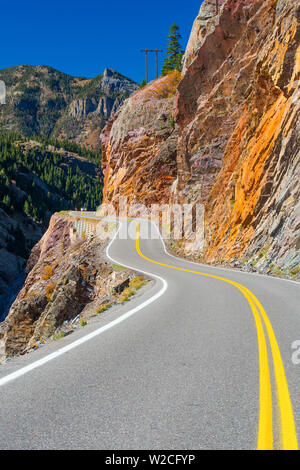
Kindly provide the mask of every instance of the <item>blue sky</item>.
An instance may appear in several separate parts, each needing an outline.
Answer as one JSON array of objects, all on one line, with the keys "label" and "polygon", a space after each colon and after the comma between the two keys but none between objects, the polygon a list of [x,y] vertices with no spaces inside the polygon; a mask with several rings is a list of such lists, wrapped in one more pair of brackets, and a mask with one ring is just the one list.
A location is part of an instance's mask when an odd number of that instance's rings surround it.
[{"label": "blue sky", "polygon": [[[186,46],[193,22],[199,10],[202,0],[150,0],[146,1],[140,0],[51,0],[9,0],[1,3],[1,15],[0,42],[1,46],[0,69],[21,64],[50,65],[71,75],[91,77],[100,74],[108,66],[139,82],[143,80],[145,73],[144,56],[139,49],[166,49],[166,38],[172,21],[179,25],[183,37],[182,46]],[[150,65],[150,79],[155,78],[155,62],[153,53]]]}]

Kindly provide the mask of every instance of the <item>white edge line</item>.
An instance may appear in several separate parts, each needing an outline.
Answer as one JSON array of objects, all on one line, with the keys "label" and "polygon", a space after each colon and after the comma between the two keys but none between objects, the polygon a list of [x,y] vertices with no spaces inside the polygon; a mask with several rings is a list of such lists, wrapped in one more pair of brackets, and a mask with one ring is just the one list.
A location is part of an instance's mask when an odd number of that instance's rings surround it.
[{"label": "white edge line", "polygon": [[[209,269],[225,271],[231,273],[238,273],[242,274],[246,276],[249,275],[260,278],[262,277],[270,280],[282,281],[297,285],[300,288],[300,282],[294,280],[277,277],[257,272],[250,272],[244,271],[240,269],[228,268],[218,266],[214,266],[209,264],[200,263],[188,260],[186,258],[173,255],[168,251],[166,247],[165,242],[157,225],[153,220],[137,218],[138,221],[143,222],[147,221],[154,225],[162,242],[166,255],[179,261],[188,263],[196,266],[205,268]],[[98,216],[94,216],[96,220]]]},{"label": "white edge line", "polygon": [[[53,360],[62,355],[98,336],[108,330],[121,323],[142,309],[154,302],[165,293],[168,287],[168,284],[166,280],[159,276],[122,263],[120,264],[123,266],[132,269],[162,281],[163,286],[159,292],[138,306],[113,321],[89,334],[79,339],[49,355],[22,368],[0,379],[0,387]],[[173,255],[168,252],[164,241],[157,225],[152,220],[151,222],[156,228],[163,245],[165,253],[169,256],[179,261],[186,262],[201,267],[216,269],[227,271],[234,273],[236,272],[247,275],[251,275],[271,279],[293,283],[299,286],[299,282],[255,273],[249,273],[239,270],[207,265],[187,260]],[[106,249],[106,256],[112,261],[118,263],[120,262],[109,255],[109,250],[116,238],[121,228],[121,222],[112,239]]]},{"label": "white edge line", "polygon": [[204,268],[221,270],[233,273],[240,273],[246,275],[256,276],[260,278],[262,277],[273,280],[282,281],[298,285],[300,288],[300,282],[288,279],[271,276],[261,273],[256,273],[243,271],[239,269],[227,268],[222,267],[214,266],[207,264],[199,263],[188,260],[182,257],[177,256],[170,254],[166,247],[165,242],[157,225],[157,224],[152,221],[150,221],[155,227],[163,244],[165,253],[169,256],[179,261],[186,262],[195,265],[199,267],[204,267]]},{"label": "white edge line", "polygon": [[[157,279],[161,281],[163,285],[161,289],[155,295],[148,299],[138,306],[119,317],[106,325],[60,349],[55,352],[20,369],[0,379],[0,386],[4,385],[51,361],[68,352],[85,343],[117,325],[121,323],[139,311],[151,304],[163,295],[166,291],[168,287],[167,281],[161,277],[121,263],[125,267],[132,269]],[[106,249],[106,256],[112,261],[119,263],[118,261],[109,256],[109,250],[116,238],[121,228],[121,222],[111,241]]]}]

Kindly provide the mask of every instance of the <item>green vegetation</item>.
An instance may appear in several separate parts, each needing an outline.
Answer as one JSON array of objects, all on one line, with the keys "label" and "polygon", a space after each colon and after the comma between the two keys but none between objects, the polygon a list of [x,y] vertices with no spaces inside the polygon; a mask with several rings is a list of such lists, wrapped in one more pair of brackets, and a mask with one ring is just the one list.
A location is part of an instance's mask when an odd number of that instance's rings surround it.
[{"label": "green vegetation", "polygon": [[296,278],[297,278],[298,275],[300,271],[300,266],[298,263],[298,265],[290,270],[290,276]]},{"label": "green vegetation", "polygon": [[105,304],[99,307],[96,311],[96,313],[97,315],[102,313],[106,311],[112,307],[112,304],[108,303],[106,304]]},{"label": "green vegetation", "polygon": [[125,288],[120,297],[120,301],[121,303],[129,301],[131,297],[135,294],[135,292],[134,290],[130,288]]},{"label": "green vegetation", "polygon": [[278,265],[276,265],[272,267],[272,274],[276,276],[281,276],[282,274],[282,268]]},{"label": "green vegetation", "polygon": [[119,271],[117,272],[122,271],[126,271],[124,270],[128,269],[122,266],[116,265],[118,264],[113,264],[112,266],[114,271]]},{"label": "green vegetation", "polygon": [[[62,155],[49,149],[49,141],[39,137],[40,145],[27,150],[18,145],[19,136],[15,134],[0,134],[0,206],[9,214],[16,212],[22,213],[39,224],[47,225],[50,214],[58,211],[77,208],[84,206],[91,210],[95,210],[101,202],[102,194],[102,183],[96,174],[92,176],[86,172],[81,171],[80,165],[73,158],[71,166]],[[91,159],[95,157],[85,149],[79,150],[76,144],[54,141],[50,141],[51,146],[62,148],[66,145],[68,149],[73,151],[77,150],[80,154],[90,155]],[[17,237],[22,244],[23,236],[17,230]]]},{"label": "green vegetation", "polygon": [[[73,77],[47,66],[29,66],[25,65],[0,70],[0,80],[4,81],[8,90],[6,106],[0,106],[0,123],[3,129],[9,129],[19,132],[24,136],[31,137],[38,135],[46,138],[63,135],[67,138],[74,139],[84,130],[84,119],[78,119],[70,115],[68,107],[76,100],[84,98],[95,100],[102,98],[110,98],[112,106],[115,100],[119,103],[128,97],[135,88],[135,83],[117,72],[111,70],[110,75],[112,79],[124,80],[124,87],[117,88],[106,86],[103,82],[103,74],[99,75],[92,79],[81,77]],[[103,128],[109,116],[100,114],[95,116],[89,115],[88,119],[90,128],[94,126]]]},{"label": "green vegetation", "polygon": [[63,338],[63,337],[67,336],[66,332],[62,331],[58,333],[53,336],[53,340],[56,341]]},{"label": "green vegetation", "polygon": [[87,324],[87,320],[86,322],[85,318],[81,318],[80,321],[80,325],[81,327],[85,327]]},{"label": "green vegetation", "polygon": [[171,26],[169,34],[167,39],[168,41],[166,56],[162,69],[162,76],[165,76],[170,71],[176,70],[181,72],[182,68],[182,60],[184,51],[183,51],[179,41],[183,38],[182,37],[179,32],[179,27],[174,22]]},{"label": "green vegetation", "polygon": [[131,280],[129,285],[131,286],[129,287],[135,290],[138,290],[145,285],[146,285],[146,281],[144,280],[142,276],[138,276],[132,279]]},{"label": "green vegetation", "polygon": [[[32,136],[36,134],[49,137],[53,131],[55,125],[72,98],[75,97],[81,88],[80,83],[85,78],[72,77],[47,66],[32,66],[25,65],[5,69],[0,71],[0,79],[3,80],[8,88],[14,87],[14,94],[8,98],[6,106],[1,106],[0,111],[0,116],[6,124],[10,123],[13,116],[14,129],[16,129],[25,136]],[[49,98],[45,100],[45,95]],[[10,119],[6,119],[10,114]]]},{"label": "green vegetation", "polygon": [[75,142],[69,141],[65,139],[64,140],[60,140],[53,138],[46,138],[42,136],[33,136],[32,140],[39,142],[43,144],[43,148],[46,149],[49,145],[54,147],[57,149],[62,149],[76,154],[79,156],[83,157],[99,166],[101,165],[102,154],[100,149],[98,152],[86,148],[85,146],[80,146]]}]

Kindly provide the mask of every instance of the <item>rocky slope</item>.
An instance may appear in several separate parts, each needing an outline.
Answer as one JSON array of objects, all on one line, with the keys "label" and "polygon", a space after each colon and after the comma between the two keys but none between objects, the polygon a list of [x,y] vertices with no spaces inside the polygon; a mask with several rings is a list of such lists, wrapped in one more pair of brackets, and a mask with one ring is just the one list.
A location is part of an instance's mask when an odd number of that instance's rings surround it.
[{"label": "rocky slope", "polygon": [[[113,304],[124,302],[136,289],[142,286],[143,282],[130,271],[121,267],[108,264],[105,255],[105,249],[113,226],[102,227],[103,233],[107,233],[107,239],[99,238],[96,234],[97,225],[95,220],[85,222],[85,230],[76,229],[76,221],[64,215],[54,215],[51,219],[48,230],[33,250],[27,264],[27,277],[24,285],[5,320],[0,326],[0,355],[1,359],[25,353],[43,343],[50,337],[59,332],[58,337],[71,333],[78,316],[85,319],[103,312]],[[130,278],[131,291],[126,293],[124,282]]]},{"label": "rocky slope", "polygon": [[104,189],[104,202],[117,202],[119,196],[126,196],[130,202],[151,204],[157,202],[168,202],[170,195],[170,184],[174,181],[176,174],[176,157],[177,135],[172,114],[174,103],[174,93],[180,77],[178,73],[174,73],[160,79],[133,94],[125,103],[120,110],[104,129],[101,135],[102,149],[103,153],[102,162],[102,168],[105,174]]},{"label": "rocky slope", "polygon": [[88,147],[99,148],[99,133],[109,118],[113,116],[119,105],[138,87],[133,81],[110,69],[106,69],[103,74],[91,79],[70,76],[47,66],[17,66],[0,71],[0,79],[5,82],[7,92],[6,104],[0,107],[0,130],[7,130],[20,133],[25,136],[41,135],[47,137],[56,137],[69,140]]},{"label": "rocky slope", "polygon": [[[119,192],[131,193],[131,198],[148,203],[153,200],[165,202],[168,196],[182,203],[202,203],[205,207],[206,240],[205,250],[201,259],[207,262],[227,264],[300,279],[300,206],[299,123],[300,35],[300,0],[221,0],[217,13],[215,0],[205,0],[194,24],[184,60],[182,79],[178,86],[174,111],[175,127],[172,135],[178,135],[177,149],[161,168],[157,168],[138,183],[133,183],[156,156],[158,150],[148,140],[144,116],[140,117],[139,108],[132,97],[122,108],[112,127],[106,127],[104,143],[106,155],[104,200],[112,201]],[[154,190],[165,174],[172,176],[162,192]],[[128,132],[124,126],[127,115],[132,124]],[[136,160],[142,149],[147,161]],[[131,135],[139,147],[135,153],[131,141]],[[160,108],[158,104],[156,118],[159,123]],[[153,197],[147,198],[153,187]],[[149,121],[156,121],[153,115]]]},{"label": "rocky slope", "polygon": [[9,306],[9,298],[13,296],[14,287],[18,288],[19,283],[13,284],[23,272],[31,249],[38,241],[47,228],[52,213],[64,209],[73,209],[74,207],[84,205],[94,210],[98,207],[101,201],[102,189],[102,173],[99,167],[76,153],[31,140],[25,141],[18,141],[12,137],[0,136],[0,303],[0,321],[6,313]]}]

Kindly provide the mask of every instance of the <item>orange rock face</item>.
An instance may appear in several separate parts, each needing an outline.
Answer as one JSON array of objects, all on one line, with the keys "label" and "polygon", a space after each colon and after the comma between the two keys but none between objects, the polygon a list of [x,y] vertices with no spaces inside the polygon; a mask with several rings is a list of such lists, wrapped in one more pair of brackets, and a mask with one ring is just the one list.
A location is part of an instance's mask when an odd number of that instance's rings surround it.
[{"label": "orange rock face", "polygon": [[203,39],[203,30],[199,40],[201,44],[178,88],[176,118],[180,131],[177,161],[178,165],[178,190],[182,201],[191,200],[204,203],[206,208],[206,248],[205,257],[207,261],[222,260],[246,264],[250,262],[270,272],[280,269],[297,277],[300,258],[299,251],[299,238],[300,218],[299,207],[300,185],[299,146],[299,105],[300,1],[262,1],[228,1],[223,6],[215,24],[215,29]]},{"label": "orange rock face", "polygon": [[[170,185],[163,183],[165,176],[173,180],[172,199],[184,203],[202,203],[205,207],[205,246],[204,259],[209,262],[221,262],[298,278],[300,265],[300,165],[299,161],[300,121],[299,117],[300,97],[300,0],[221,0],[217,13],[214,0],[206,0],[202,5],[194,24],[183,63],[183,76],[178,86],[173,114],[176,128],[170,135],[172,139],[177,139],[177,149],[170,159],[157,159],[161,148],[167,141],[146,130],[145,120],[151,122],[151,130],[161,122],[160,112],[167,102],[139,106],[137,102],[142,100],[142,92],[131,98],[121,110],[111,129],[106,128],[104,169],[106,176],[105,197],[107,202],[114,200],[115,195],[121,192],[130,195],[131,199],[148,204],[154,201],[166,202],[170,193]],[[122,137],[118,136],[117,128],[124,130]]]}]

